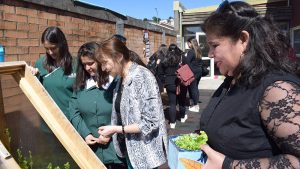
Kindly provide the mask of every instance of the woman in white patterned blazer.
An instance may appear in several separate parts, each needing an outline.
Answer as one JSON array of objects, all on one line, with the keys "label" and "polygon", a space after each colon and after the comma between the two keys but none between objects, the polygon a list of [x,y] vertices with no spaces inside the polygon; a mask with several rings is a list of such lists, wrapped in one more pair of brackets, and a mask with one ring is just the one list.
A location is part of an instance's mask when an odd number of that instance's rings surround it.
[{"label": "woman in white patterned blazer", "polygon": [[167,134],[162,103],[158,85],[155,78],[151,72],[146,68],[130,61],[130,53],[127,47],[120,41],[114,38],[101,43],[97,59],[101,65],[102,70],[111,74],[115,74],[121,77],[114,92],[112,119],[112,124],[109,126],[103,126],[99,128],[99,134],[106,137],[112,137],[117,154],[121,157],[126,157],[128,168],[147,169],[157,168],[166,162],[164,147],[167,151]]}]

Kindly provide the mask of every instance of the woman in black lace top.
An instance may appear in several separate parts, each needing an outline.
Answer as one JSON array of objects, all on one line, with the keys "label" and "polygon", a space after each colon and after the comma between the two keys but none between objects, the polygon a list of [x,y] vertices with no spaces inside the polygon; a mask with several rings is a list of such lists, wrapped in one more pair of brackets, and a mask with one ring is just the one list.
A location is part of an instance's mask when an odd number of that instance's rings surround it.
[{"label": "woman in black lace top", "polygon": [[208,159],[204,167],[209,169],[230,168],[257,168],[261,169],[268,168],[300,168],[300,82],[295,64],[289,62],[288,55],[289,44],[282,32],[274,25],[272,20],[266,16],[261,16],[247,3],[238,1],[232,2],[224,1],[219,7],[216,12],[212,13],[205,21],[203,28],[207,36],[207,40],[209,47],[209,57],[214,58],[215,63],[221,72],[226,78],[223,83],[216,91],[207,107],[202,114],[200,124],[200,128],[208,134],[208,144],[201,147],[204,152],[208,155]]}]

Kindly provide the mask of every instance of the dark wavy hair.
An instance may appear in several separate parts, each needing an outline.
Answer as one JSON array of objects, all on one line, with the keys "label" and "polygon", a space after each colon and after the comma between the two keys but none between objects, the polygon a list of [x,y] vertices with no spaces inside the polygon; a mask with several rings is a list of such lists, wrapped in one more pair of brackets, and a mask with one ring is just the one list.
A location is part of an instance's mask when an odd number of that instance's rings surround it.
[{"label": "dark wavy hair", "polygon": [[79,48],[77,58],[77,67],[76,80],[74,84],[74,87],[75,91],[78,90],[82,89],[85,87],[86,81],[87,80],[90,78],[90,74],[86,71],[84,66],[81,60],[82,57],[87,57],[93,60],[97,63],[98,67],[97,68],[96,80],[101,79],[101,84],[108,82],[108,73],[103,71],[102,70],[99,63],[97,62],[96,57],[97,53],[99,49],[99,44],[96,42],[88,42],[84,44]]},{"label": "dark wavy hair", "polygon": [[69,75],[71,74],[73,69],[72,64],[72,57],[69,51],[68,44],[65,36],[61,29],[57,27],[50,27],[46,28],[42,35],[41,40],[41,41],[44,45],[45,41],[51,42],[49,43],[54,44],[59,48],[58,64],[46,51],[46,57],[45,61],[43,65],[45,69],[49,72],[51,72],[57,67],[55,66],[60,66],[62,67],[64,71],[64,75]]},{"label": "dark wavy hair", "polygon": [[261,80],[263,76],[269,72],[276,71],[292,73],[294,74],[295,68],[289,61],[288,57],[288,53],[290,46],[288,42],[288,38],[282,33],[269,16],[260,16],[255,9],[245,2],[240,1],[230,2],[226,1],[220,5],[216,12],[212,13],[205,21],[203,27],[204,32],[208,34],[213,34],[220,37],[229,37],[234,43],[238,40],[242,31],[247,31],[249,34],[249,41],[246,49],[244,52],[245,56],[241,59],[240,63],[233,73],[233,77],[237,80],[238,83],[242,83],[248,86],[254,86]]},{"label": "dark wavy hair", "polygon": [[170,45],[166,54],[164,58],[162,59],[161,64],[165,67],[172,66],[176,66],[180,64],[178,63],[180,63],[183,52],[176,44],[170,44]]}]

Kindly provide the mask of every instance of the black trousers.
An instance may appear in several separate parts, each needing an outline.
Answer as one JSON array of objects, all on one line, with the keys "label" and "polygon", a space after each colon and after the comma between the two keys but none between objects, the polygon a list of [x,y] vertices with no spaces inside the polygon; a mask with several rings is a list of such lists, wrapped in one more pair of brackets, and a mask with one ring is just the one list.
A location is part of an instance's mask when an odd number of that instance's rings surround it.
[{"label": "black trousers", "polygon": [[198,87],[201,77],[197,79],[197,77],[188,87],[189,97],[192,99],[193,103],[192,105],[197,105],[199,101],[199,92]]},{"label": "black trousers", "polygon": [[175,123],[176,121],[176,106],[178,103],[179,107],[179,112],[180,118],[183,118],[185,115],[186,108],[185,107],[186,103],[186,99],[187,87],[182,85],[180,85],[180,94],[178,95],[176,95],[176,85],[167,85],[166,88],[167,93],[169,101],[169,122],[171,123]]}]

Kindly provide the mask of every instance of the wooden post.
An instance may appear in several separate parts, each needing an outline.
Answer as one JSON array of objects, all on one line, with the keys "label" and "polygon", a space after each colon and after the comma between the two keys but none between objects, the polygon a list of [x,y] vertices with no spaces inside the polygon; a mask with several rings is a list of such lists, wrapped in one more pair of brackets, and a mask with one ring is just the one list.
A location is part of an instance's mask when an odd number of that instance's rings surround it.
[{"label": "wooden post", "polygon": [[80,168],[89,169],[107,169],[91,149],[84,141],[75,129],[44,88],[35,76],[33,76],[24,61],[20,62],[8,62],[0,63],[0,74],[11,74],[15,79],[26,96],[30,101],[44,120],[55,135],[75,161],[79,166]]},{"label": "wooden post", "polygon": [[7,126],[6,125],[5,114],[3,98],[2,87],[2,80],[1,82],[2,77],[0,74],[0,140],[2,140],[5,147],[9,150],[10,150],[10,147],[6,132],[5,131]]}]

